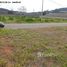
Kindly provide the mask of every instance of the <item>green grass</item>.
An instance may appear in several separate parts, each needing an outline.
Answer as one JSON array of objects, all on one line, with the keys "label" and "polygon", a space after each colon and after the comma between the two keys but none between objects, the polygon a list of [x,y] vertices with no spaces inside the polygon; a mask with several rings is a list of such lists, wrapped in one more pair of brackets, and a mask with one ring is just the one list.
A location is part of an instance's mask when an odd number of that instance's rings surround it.
[{"label": "green grass", "polygon": [[[38,67],[46,67],[44,66],[48,67],[48,64],[51,67],[67,67],[67,27],[61,27],[57,28],[52,28],[36,29],[25,30],[17,29],[19,30],[4,29],[0,29],[0,67],[9,67],[8,65],[14,65],[10,67],[29,67],[29,66],[32,67],[37,67],[37,65],[39,65]],[[12,48],[11,49],[11,51],[9,48],[7,52],[4,51],[6,47]]]},{"label": "green grass", "polygon": [[57,22],[55,23],[63,22],[61,23],[66,22],[67,22],[67,20],[66,19],[56,18],[45,18],[33,17],[29,17],[17,16],[0,16],[0,21],[1,21],[5,23],[35,23],[33,22],[38,23],[49,23],[54,22],[52,23]]}]

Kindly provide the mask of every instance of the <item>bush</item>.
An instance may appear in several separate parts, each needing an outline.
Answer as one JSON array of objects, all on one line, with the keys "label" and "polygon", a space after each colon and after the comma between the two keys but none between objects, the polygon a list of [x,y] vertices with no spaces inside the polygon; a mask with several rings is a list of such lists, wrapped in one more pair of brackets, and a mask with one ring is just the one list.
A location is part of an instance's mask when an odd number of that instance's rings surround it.
[{"label": "bush", "polygon": [[26,18],[25,21],[28,22],[32,22],[35,21],[31,18]]},{"label": "bush", "polygon": [[13,20],[14,17],[9,16],[8,19],[9,20]]},{"label": "bush", "polygon": [[2,21],[6,21],[6,17],[2,16]]}]

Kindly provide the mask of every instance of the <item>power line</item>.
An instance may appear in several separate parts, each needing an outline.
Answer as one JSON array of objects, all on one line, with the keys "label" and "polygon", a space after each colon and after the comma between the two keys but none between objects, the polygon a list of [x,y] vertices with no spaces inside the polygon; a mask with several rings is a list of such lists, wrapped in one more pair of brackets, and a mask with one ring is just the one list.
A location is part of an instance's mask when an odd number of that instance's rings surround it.
[{"label": "power line", "polygon": [[50,1],[50,0],[49,1],[54,3],[59,6],[64,7],[64,5],[57,2],[53,0]]}]

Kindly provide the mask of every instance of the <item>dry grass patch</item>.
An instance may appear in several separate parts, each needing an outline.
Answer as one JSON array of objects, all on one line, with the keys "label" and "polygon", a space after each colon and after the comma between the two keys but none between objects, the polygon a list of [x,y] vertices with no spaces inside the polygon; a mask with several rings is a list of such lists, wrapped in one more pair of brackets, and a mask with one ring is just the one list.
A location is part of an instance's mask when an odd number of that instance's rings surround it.
[{"label": "dry grass patch", "polygon": [[51,27],[53,28],[48,28],[32,29],[22,30],[20,29],[16,30],[4,29],[0,29],[0,67],[10,67],[8,66],[15,67],[67,67],[67,59],[66,61],[67,57],[67,27]]}]

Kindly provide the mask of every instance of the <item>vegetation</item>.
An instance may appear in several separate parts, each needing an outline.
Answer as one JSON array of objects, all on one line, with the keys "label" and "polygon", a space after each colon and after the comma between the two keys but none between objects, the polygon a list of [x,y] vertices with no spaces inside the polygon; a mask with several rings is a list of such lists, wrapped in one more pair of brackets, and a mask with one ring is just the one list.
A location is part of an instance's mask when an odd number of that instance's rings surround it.
[{"label": "vegetation", "polygon": [[55,18],[45,18],[33,17],[29,17],[17,16],[0,16],[0,21],[4,22],[5,23],[35,23],[33,22],[38,23],[45,23],[58,22],[63,22],[61,23],[66,22],[67,22],[67,19]]},{"label": "vegetation", "polygon": [[4,29],[0,29],[0,67],[67,67],[67,27],[61,27],[57,28],[52,28],[36,29],[31,29],[25,30],[17,29],[19,30]]}]

